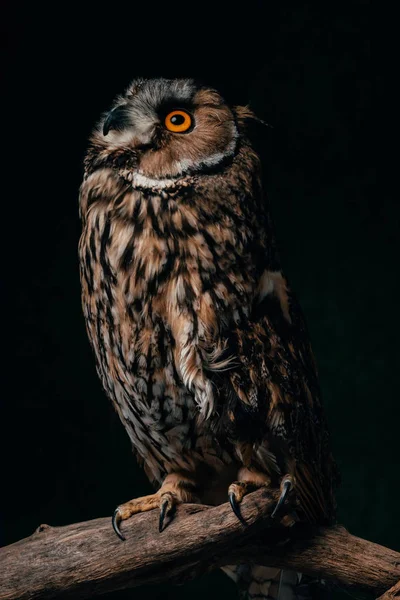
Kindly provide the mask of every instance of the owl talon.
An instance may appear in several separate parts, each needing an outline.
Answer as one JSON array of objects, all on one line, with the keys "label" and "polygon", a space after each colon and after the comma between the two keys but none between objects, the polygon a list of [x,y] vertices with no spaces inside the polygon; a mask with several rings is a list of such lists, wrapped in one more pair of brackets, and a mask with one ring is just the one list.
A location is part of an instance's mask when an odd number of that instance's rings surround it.
[{"label": "owl talon", "polygon": [[160,534],[163,530],[164,521],[166,516],[172,512],[176,504],[176,500],[171,493],[165,493],[160,506],[159,527]]},{"label": "owl talon", "polygon": [[277,513],[284,503],[289,492],[292,489],[293,485],[292,480],[290,477],[286,477],[281,484],[281,492],[280,497],[276,505],[274,510],[271,515],[271,518],[275,518],[275,517]]},{"label": "owl talon", "polygon": [[112,526],[115,532],[119,538],[123,541],[127,540],[126,539],[120,530],[119,525],[121,523],[122,519],[120,513],[119,508],[116,508],[113,514],[112,521]]},{"label": "owl talon", "polygon": [[168,504],[168,500],[164,500],[161,505],[160,509],[159,522],[159,532],[161,533],[163,529],[164,520],[167,513]]},{"label": "owl talon", "polygon": [[244,467],[240,469],[238,474],[240,479],[231,484],[228,489],[228,496],[231,507],[234,513],[244,526],[248,526],[240,511],[240,504],[245,496],[249,493],[261,487],[268,486],[270,483],[270,479],[264,474],[254,471],[250,471]]},{"label": "owl talon", "polygon": [[235,494],[232,490],[228,495],[229,499],[230,505],[234,513],[239,520],[243,525],[247,525],[247,524],[240,512],[240,506],[237,501]]}]

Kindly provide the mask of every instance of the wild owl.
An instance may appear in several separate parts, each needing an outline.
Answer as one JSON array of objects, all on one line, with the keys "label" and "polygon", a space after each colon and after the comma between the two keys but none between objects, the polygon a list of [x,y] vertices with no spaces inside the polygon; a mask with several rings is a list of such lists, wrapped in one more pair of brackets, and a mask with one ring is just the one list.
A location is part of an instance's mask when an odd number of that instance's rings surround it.
[{"label": "wild owl", "polygon": [[[81,187],[80,207],[83,229],[79,247],[84,316],[102,384],[112,402],[151,481],[159,488],[155,494],[127,502],[116,509],[113,519],[114,530],[123,539],[120,523],[135,513],[159,508],[161,532],[166,515],[180,502],[222,503],[228,499],[240,519],[240,502],[246,493],[262,486],[281,491],[281,506],[289,489],[297,500],[296,519],[327,524],[334,518],[335,464],[331,455],[314,361],[302,313],[282,271],[262,180],[261,161],[252,144],[250,131],[260,122],[248,107],[229,106],[218,92],[185,79],[136,79],[94,129],[86,156],[84,180]],[[277,570],[253,566],[247,572],[249,598],[275,596],[280,578],[283,590],[284,575]],[[237,579],[247,579],[233,568],[230,574]]]}]

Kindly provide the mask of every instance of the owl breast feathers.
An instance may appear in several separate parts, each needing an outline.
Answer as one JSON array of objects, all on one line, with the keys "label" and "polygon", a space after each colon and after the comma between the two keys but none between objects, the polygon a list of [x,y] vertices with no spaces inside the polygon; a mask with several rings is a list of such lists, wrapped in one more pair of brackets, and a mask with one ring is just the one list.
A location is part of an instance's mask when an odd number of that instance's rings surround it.
[{"label": "owl breast feathers", "polygon": [[190,80],[135,80],[93,131],[86,159],[80,201],[83,229],[79,247],[84,316],[102,384],[113,404],[150,479],[183,502],[185,495],[214,504],[225,501],[228,485],[235,481],[279,488],[283,477],[289,477],[297,500],[299,517],[316,523],[333,520],[336,468],[330,452],[315,366],[303,316],[281,268],[261,175],[260,159],[252,146],[249,126],[264,127],[247,107],[229,107],[215,90],[199,87]]}]

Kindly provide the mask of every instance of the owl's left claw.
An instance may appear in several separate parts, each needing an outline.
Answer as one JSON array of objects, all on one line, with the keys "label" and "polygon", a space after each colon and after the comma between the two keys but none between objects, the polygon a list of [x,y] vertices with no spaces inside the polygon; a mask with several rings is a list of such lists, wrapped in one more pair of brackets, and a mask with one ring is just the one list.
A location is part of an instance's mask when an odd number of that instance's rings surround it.
[{"label": "owl's left claw", "polygon": [[240,511],[240,506],[237,501],[234,491],[230,491],[228,496],[229,498],[230,505],[233,511],[236,516],[241,522],[243,525],[247,525],[247,524]]},{"label": "owl's left claw", "polygon": [[241,486],[242,486],[241,482],[237,481],[230,486],[228,492],[229,503],[234,513],[243,525],[248,525],[244,519],[240,510],[240,504],[239,504],[242,500],[243,496]]},{"label": "owl's left claw", "polygon": [[119,525],[121,523],[122,519],[120,513],[119,508],[116,508],[113,514],[112,521],[112,525],[115,532],[119,538],[123,541],[127,540],[126,539],[120,530]]},{"label": "owl's left claw", "polygon": [[271,515],[271,518],[275,518],[276,515],[284,503],[288,494],[291,490],[293,488],[293,484],[291,476],[287,476],[282,480],[281,485],[281,493],[278,501],[276,505],[274,510]]}]

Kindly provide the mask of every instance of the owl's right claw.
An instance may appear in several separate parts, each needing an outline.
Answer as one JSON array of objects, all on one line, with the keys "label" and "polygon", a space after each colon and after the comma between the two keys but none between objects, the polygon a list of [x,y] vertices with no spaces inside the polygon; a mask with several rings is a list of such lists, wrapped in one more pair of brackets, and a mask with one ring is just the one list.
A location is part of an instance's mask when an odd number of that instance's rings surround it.
[{"label": "owl's right claw", "polygon": [[121,523],[122,519],[120,514],[119,507],[116,508],[113,514],[112,521],[112,525],[115,532],[119,538],[123,541],[127,540],[126,539],[120,530],[119,525]]},{"label": "owl's right claw", "polygon": [[164,501],[161,506],[160,508],[159,523],[159,532],[161,533],[163,529],[163,526],[167,510],[167,502]]},{"label": "owl's right claw", "polygon": [[159,530],[160,534],[163,530],[163,527],[165,518],[168,514],[172,513],[175,507],[176,501],[174,497],[171,493],[168,492],[162,495],[162,500],[160,505],[159,526]]},{"label": "owl's right claw", "polygon": [[134,499],[124,504],[119,505],[114,512],[112,519],[112,526],[116,534],[121,540],[125,541],[125,537],[120,530],[120,523],[125,520],[129,519],[132,515],[151,510],[159,506],[160,498],[158,493]]},{"label": "owl's right claw", "polygon": [[120,530],[120,523],[136,514],[146,512],[157,508],[160,510],[159,519],[159,532],[163,530],[165,518],[172,515],[177,505],[183,502],[199,501],[191,489],[196,487],[191,479],[186,475],[179,473],[170,473],[166,477],[161,487],[156,493],[131,500],[118,506],[113,515],[112,520],[112,526],[117,536],[123,541],[126,539]]}]

